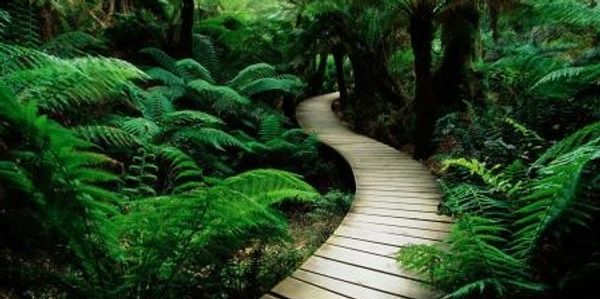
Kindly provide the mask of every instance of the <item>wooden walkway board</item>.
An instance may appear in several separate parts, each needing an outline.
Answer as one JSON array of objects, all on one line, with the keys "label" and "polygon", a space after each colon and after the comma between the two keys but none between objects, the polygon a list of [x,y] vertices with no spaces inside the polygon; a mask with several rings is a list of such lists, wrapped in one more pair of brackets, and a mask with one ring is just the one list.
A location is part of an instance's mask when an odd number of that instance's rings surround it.
[{"label": "wooden walkway board", "polygon": [[297,117],[300,124],[305,130],[316,134],[321,141],[331,146],[345,158],[352,168],[356,184],[356,196],[351,210],[331,237],[295,272],[272,289],[263,299],[314,299],[347,298],[368,299],[391,298],[425,299],[436,298],[440,295],[429,289],[416,275],[400,268],[393,258],[401,247],[411,244],[431,244],[441,241],[447,236],[451,219],[436,213],[440,195],[437,185],[429,170],[406,154],[400,152],[389,146],[353,132],[343,125],[331,110],[331,104],[340,96],[335,93],[306,100],[297,107]]}]

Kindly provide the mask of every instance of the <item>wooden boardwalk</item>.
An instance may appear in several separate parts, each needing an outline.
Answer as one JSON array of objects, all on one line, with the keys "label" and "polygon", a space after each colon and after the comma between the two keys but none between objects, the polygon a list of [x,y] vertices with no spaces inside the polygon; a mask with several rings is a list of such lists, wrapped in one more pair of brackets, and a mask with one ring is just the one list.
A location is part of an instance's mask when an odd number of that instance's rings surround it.
[{"label": "wooden boardwalk", "polygon": [[357,298],[373,299],[386,298],[405,298],[420,299],[435,298],[440,296],[425,287],[417,276],[400,268],[393,258],[399,248],[408,244],[430,244],[442,240],[448,233],[450,218],[436,214],[440,196],[434,178],[426,168],[406,154],[400,152],[391,147],[351,131],[340,122],[331,110],[331,105],[339,94],[330,94],[306,100],[297,109],[297,116],[301,126],[309,132],[315,132],[321,141],[331,146],[347,160],[353,170],[356,183],[356,196],[352,208],[338,228],[325,244],[296,271],[272,289],[263,299],[312,299]]}]

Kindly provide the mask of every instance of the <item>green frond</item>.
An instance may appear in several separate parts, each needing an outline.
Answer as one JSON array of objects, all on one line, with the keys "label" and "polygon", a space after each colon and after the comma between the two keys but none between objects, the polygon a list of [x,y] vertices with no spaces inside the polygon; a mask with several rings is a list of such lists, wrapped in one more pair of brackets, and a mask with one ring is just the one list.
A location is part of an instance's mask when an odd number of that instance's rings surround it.
[{"label": "green frond", "polygon": [[531,5],[538,14],[549,20],[553,20],[555,22],[575,26],[598,28],[600,25],[600,21],[597,17],[600,12],[600,7],[591,7],[583,2],[575,0],[549,0],[543,1],[527,0],[525,2]]},{"label": "green frond", "polygon": [[235,78],[228,82],[229,86],[236,90],[241,90],[249,84],[261,79],[269,78],[273,78],[277,76],[277,72],[274,66],[264,63],[260,63],[258,64],[250,65],[242,70],[237,74]]},{"label": "green frond", "polygon": [[157,158],[167,163],[168,183],[168,192],[174,194],[179,194],[193,191],[204,187],[202,170],[191,157],[179,149],[174,147],[161,147],[157,149]]},{"label": "green frond", "polygon": [[162,83],[167,86],[181,86],[185,85],[185,81],[180,77],[165,69],[160,67],[155,67],[145,70],[145,72],[150,78],[150,79],[158,81]]},{"label": "green frond", "polygon": [[[562,155],[572,151],[583,145],[587,144],[591,142],[600,138],[600,122],[596,122],[585,127],[577,131],[554,145],[543,154],[533,165],[535,167],[540,167],[557,158]],[[595,144],[600,146],[600,142]]]},{"label": "green frond", "polygon": [[250,104],[250,101],[229,87],[223,86],[215,86],[203,80],[195,80],[188,83],[188,87],[195,91],[203,102],[202,104],[211,104],[215,110],[220,113],[228,111],[237,107]]},{"label": "green frond", "polygon": [[141,118],[131,118],[127,119],[120,124],[121,129],[136,137],[137,139],[142,140],[151,140],[162,132],[162,128],[155,122],[149,119],[139,117]]},{"label": "green frond", "polygon": [[175,59],[162,50],[157,48],[151,47],[141,49],[140,53],[147,55],[153,59],[159,66],[168,71],[174,74],[178,73],[177,63],[176,59]]},{"label": "green frond", "polygon": [[300,93],[303,89],[305,85],[299,79],[295,78],[263,78],[250,83],[244,86],[239,90],[241,94],[246,96],[251,97],[258,94],[266,92],[277,92],[283,94],[289,94],[296,95]]},{"label": "green frond", "polygon": [[20,71],[37,68],[42,68],[48,65],[56,64],[58,58],[52,56],[37,50],[29,48],[6,44],[0,42],[0,76],[8,75],[18,71]]},{"label": "green frond", "polygon": [[527,265],[521,260],[515,258],[501,248],[508,242],[503,236],[509,231],[502,224],[488,218],[477,216],[463,216],[454,224],[450,235],[445,244],[430,246],[409,246],[400,250],[398,254],[398,259],[404,267],[419,272],[423,278],[440,286],[449,294],[443,298],[460,298],[476,296],[495,297],[503,297],[510,293],[534,293],[542,291],[544,287],[531,279],[527,273]]},{"label": "green frond", "polygon": [[249,149],[245,144],[230,134],[218,129],[212,128],[191,128],[187,129],[183,129],[176,133],[174,138],[176,142],[180,142],[184,140],[188,140],[197,143],[213,147],[220,150],[225,151],[225,148],[236,148],[248,151]]},{"label": "green frond", "polygon": [[198,79],[206,81],[210,83],[216,83],[212,76],[210,71],[205,67],[196,61],[189,58],[177,61],[176,65],[179,73],[184,79],[188,81],[192,81]]},{"label": "green frond", "polygon": [[217,117],[204,112],[188,110],[179,110],[181,111],[172,112],[165,115],[162,120],[164,123],[170,126],[188,126],[203,125],[212,126],[223,125],[224,121]]},{"label": "green frond", "polygon": [[496,174],[492,173],[501,166],[497,165],[491,169],[488,169],[485,164],[475,159],[468,160],[463,158],[457,159],[447,159],[441,162],[443,166],[442,171],[446,171],[452,167],[460,167],[465,169],[469,171],[471,175],[475,174],[482,179],[485,183],[494,188],[500,191],[504,191],[506,192],[516,187],[509,178],[505,178],[502,173]]},{"label": "green frond", "polygon": [[600,84],[600,64],[591,64],[593,65],[568,67],[556,70],[548,74],[536,82],[530,89],[538,92],[547,97],[562,98],[570,96],[577,91],[582,90],[583,88],[595,85],[596,86]]},{"label": "green frond", "polygon": [[44,52],[64,58],[73,58],[79,56],[85,56],[89,55],[88,50],[99,49],[104,46],[104,41],[88,33],[80,31],[73,31],[61,34],[55,37],[51,40],[43,45],[41,48]]},{"label": "green frond", "polygon": [[320,194],[311,186],[305,182],[297,175],[287,172],[275,170],[263,169],[265,170],[253,170],[224,180],[218,187],[241,193],[251,198],[262,205],[268,206],[282,201],[287,199],[291,199],[303,201],[314,201]]},{"label": "green frond", "polygon": [[448,209],[451,214],[459,216],[464,215],[474,215],[485,216],[492,219],[503,219],[508,215],[509,209],[509,203],[500,199],[496,198],[494,194],[484,188],[470,184],[464,183],[457,186],[446,189],[444,195],[443,208]]},{"label": "green frond", "polygon": [[[41,60],[28,60],[32,63],[26,64],[18,63],[16,69],[22,68],[0,77],[0,78],[17,96],[22,101],[36,101],[42,109],[49,111],[56,112],[71,110],[84,105],[95,105],[108,101],[113,101],[117,96],[122,95],[126,91],[135,87],[132,81],[146,78],[145,74],[131,64],[121,60],[106,58],[94,58],[90,57],[65,60],[38,55]],[[26,70],[21,66],[29,66]]]},{"label": "green frond", "polygon": [[264,142],[277,138],[281,136],[283,132],[283,121],[281,117],[276,115],[269,115],[262,120],[260,124],[259,134],[260,140]]},{"label": "green frond", "polygon": [[142,146],[143,142],[136,136],[124,130],[117,128],[106,126],[84,126],[73,128],[73,130],[78,136],[99,146],[106,149],[112,149],[116,148],[124,150],[130,150]]},{"label": "green frond", "polygon": [[221,69],[221,64],[214,46],[212,42],[208,37],[201,35],[195,34],[193,38],[194,43],[193,46],[193,58],[201,65],[206,67],[210,72],[215,80],[219,82],[220,78],[219,76]]},{"label": "green frond", "polygon": [[542,239],[548,232],[551,226],[560,225],[554,228],[555,233],[559,231],[560,226],[567,227],[577,226],[586,228],[593,219],[591,212],[599,210],[598,208],[581,201],[579,195],[581,188],[583,173],[589,163],[600,158],[600,146],[596,143],[600,140],[595,140],[572,151],[559,156],[548,165],[539,170],[540,178],[532,181],[528,187],[529,193],[520,200],[521,206],[516,212],[518,219],[515,224],[519,229],[515,234],[513,249],[519,257],[530,258],[534,249],[539,245]]}]

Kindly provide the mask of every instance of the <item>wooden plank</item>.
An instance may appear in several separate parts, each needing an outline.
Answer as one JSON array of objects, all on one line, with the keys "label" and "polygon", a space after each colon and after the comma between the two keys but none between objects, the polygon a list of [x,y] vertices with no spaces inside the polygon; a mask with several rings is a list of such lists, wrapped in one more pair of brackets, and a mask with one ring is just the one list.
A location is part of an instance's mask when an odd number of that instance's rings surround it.
[{"label": "wooden plank", "polygon": [[355,207],[350,210],[354,213],[383,216],[410,219],[433,221],[450,223],[453,221],[449,217],[430,212],[417,212],[405,210],[393,210],[382,208],[360,207]]},{"label": "wooden plank", "polygon": [[[315,256],[307,261],[301,268],[301,269],[335,278],[374,289],[383,291],[407,298],[422,299],[429,299],[437,297],[435,293],[428,290],[419,282],[409,279],[388,274],[373,270],[366,269],[334,261]],[[304,297],[307,298],[319,298],[317,297]]]},{"label": "wooden plank", "polygon": [[439,222],[423,221],[401,218],[396,218],[390,217],[361,214],[350,213],[346,216],[345,220],[352,221],[359,221],[364,222],[384,225],[404,227],[435,231],[449,231],[449,226],[445,223]]},{"label": "wooden plank", "polygon": [[314,255],[328,259],[348,264],[382,272],[397,276],[414,279],[415,280],[420,280],[418,276],[413,273],[401,270],[396,262],[393,258],[376,255],[355,250],[335,246],[335,245],[326,244],[320,248]]},{"label": "wooden plank", "polygon": [[370,253],[378,255],[390,257],[394,257],[398,251],[402,247],[376,243],[339,236],[333,235],[326,242],[326,244],[330,244],[338,246],[352,249]]},{"label": "wooden plank", "polygon": [[376,208],[383,209],[398,210],[411,211],[422,212],[437,213],[439,208],[435,205],[425,205],[411,204],[407,204],[400,202],[379,202],[364,200],[355,202],[354,206],[359,207]]},{"label": "wooden plank", "polygon": [[334,299],[339,299],[352,298],[350,297],[341,295],[305,282],[292,277],[289,277],[281,282],[272,289],[272,292],[290,299],[306,299],[311,298]]},{"label": "wooden plank", "polygon": [[[362,229],[357,227],[352,226],[348,226],[342,225],[334,232],[334,235],[340,236],[366,241],[387,245],[396,246],[404,246],[410,244],[418,245],[431,244],[435,243],[435,241],[427,239],[417,238],[408,236],[396,235],[382,232],[378,232],[366,229]],[[425,234],[430,231],[424,231],[424,235]]]},{"label": "wooden plank", "polygon": [[403,298],[398,296],[368,288],[357,284],[351,283],[337,279],[303,270],[298,270],[292,274],[293,277],[308,282],[353,298],[385,299],[392,299]]},{"label": "wooden plank", "polygon": [[344,221],[344,225],[372,231],[392,234],[403,235],[417,238],[434,239],[432,240],[442,241],[448,236],[448,232],[433,231],[429,230],[425,230],[421,228],[417,228],[393,226],[382,224],[363,222],[356,220],[351,221]]}]

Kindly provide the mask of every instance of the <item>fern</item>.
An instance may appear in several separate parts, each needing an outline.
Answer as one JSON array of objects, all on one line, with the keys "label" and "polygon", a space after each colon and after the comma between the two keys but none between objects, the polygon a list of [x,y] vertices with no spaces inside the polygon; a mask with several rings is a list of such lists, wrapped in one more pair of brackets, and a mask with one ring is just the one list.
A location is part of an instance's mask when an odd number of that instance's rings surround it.
[{"label": "fern", "polygon": [[187,110],[178,111],[166,114],[162,120],[166,124],[169,126],[180,126],[182,127],[187,126],[204,125],[209,126],[224,125],[224,121],[217,117],[204,112]]},{"label": "fern", "polygon": [[[544,153],[533,165],[535,167],[539,167],[546,164],[562,155],[572,151],[583,145],[598,139],[600,136],[600,122],[596,122],[585,127],[577,131],[571,135],[565,138],[553,146]],[[595,143],[596,145],[600,144],[600,143]]]},{"label": "fern", "polygon": [[286,93],[289,94],[296,95],[300,93],[304,87],[304,85],[299,79],[289,78],[284,78],[280,79],[276,78],[263,78],[248,84],[244,86],[240,89],[240,93],[248,97],[251,97],[258,94],[266,92],[276,92],[284,94]]},{"label": "fern", "polygon": [[250,104],[250,101],[246,98],[242,96],[234,90],[228,87],[222,86],[215,86],[203,80],[195,80],[188,83],[188,87],[197,93],[198,93],[201,99],[205,103],[211,104],[214,108],[216,110],[220,113],[242,106]]},{"label": "fern", "polygon": [[[96,105],[104,101],[111,100],[118,95],[122,95],[127,89],[135,88],[131,80],[144,79],[145,75],[139,70],[127,62],[106,58],[80,58],[63,60],[27,49],[4,45],[0,45],[0,60],[7,62],[9,72],[0,74],[0,78],[17,96],[21,100],[37,101],[41,108],[48,111],[59,112],[86,105]],[[25,63],[18,61],[24,54],[28,57]]]},{"label": "fern", "polygon": [[174,147],[161,147],[157,149],[157,156],[159,160],[164,160],[167,164],[167,180],[166,185],[167,193],[180,194],[194,191],[204,187],[203,180],[203,172],[202,170],[191,157],[179,149]]},{"label": "fern", "polygon": [[209,38],[201,35],[196,34],[193,38],[194,43],[193,46],[193,57],[195,61],[206,67],[208,71],[216,77],[212,77],[217,81],[220,81],[221,65],[217,53],[213,44]]},{"label": "fern", "polygon": [[236,90],[241,90],[249,84],[261,79],[269,78],[273,78],[277,76],[277,73],[274,67],[265,63],[261,63],[248,66],[239,72],[228,84],[231,87]]},{"label": "fern", "polygon": [[463,158],[459,159],[447,159],[442,162],[443,166],[442,171],[447,171],[450,167],[454,167],[458,166],[464,168],[469,171],[471,175],[475,174],[481,178],[485,183],[497,190],[505,192],[517,187],[518,185],[514,185],[509,178],[505,178],[502,174],[494,174],[493,172],[501,166],[497,165],[491,169],[487,169],[485,163],[480,162],[475,159],[468,160]]},{"label": "fern", "polygon": [[64,58],[71,58],[79,56],[87,56],[90,50],[103,48],[104,44],[104,41],[90,34],[80,31],[69,32],[54,37],[51,41],[45,43],[41,48],[44,52]]},{"label": "fern", "polygon": [[247,151],[250,149],[245,144],[233,136],[221,130],[210,128],[191,128],[182,130],[176,133],[174,138],[178,144],[186,140],[204,145],[208,145],[220,150],[225,151],[225,148],[239,148]]},{"label": "fern", "polygon": [[463,298],[473,296],[482,296],[486,298],[501,297],[522,292],[534,293],[543,290],[543,286],[532,281],[527,272],[527,266],[520,260],[515,258],[501,248],[508,242],[503,236],[509,231],[496,221],[480,216],[466,216],[459,219],[454,225],[447,241],[449,247],[447,251],[442,248],[443,244],[438,247],[422,246],[411,246],[401,249],[398,254],[398,259],[401,264],[409,269],[417,271],[425,277],[429,277],[431,282],[442,287],[448,294],[443,298]]},{"label": "fern", "polygon": [[[563,154],[539,171],[541,178],[533,181],[529,187],[530,192],[521,200],[521,208],[517,210],[518,220],[514,223],[520,228],[515,234],[516,239],[512,248],[521,258],[531,258],[535,249],[549,230],[551,226],[559,224],[564,227],[580,226],[587,227],[593,219],[591,212],[599,209],[579,199],[583,173],[589,163],[600,158],[600,148],[597,144],[598,140],[595,140],[570,152]],[[557,227],[553,231],[558,232]]]},{"label": "fern", "polygon": [[19,189],[21,200],[29,201],[34,208],[27,211],[34,217],[20,220],[25,222],[38,221],[42,227],[48,228],[68,242],[68,251],[74,255],[90,283],[101,287],[109,278],[107,269],[99,265],[105,261],[98,258],[102,256],[106,259],[117,259],[122,252],[118,245],[111,217],[118,214],[117,206],[122,200],[121,196],[103,187],[118,182],[118,177],[102,169],[103,165],[113,165],[114,161],[103,155],[97,154],[89,151],[89,143],[76,138],[70,131],[43,116],[39,115],[34,103],[21,104],[5,87],[0,86],[0,117],[4,120],[1,133],[4,140],[13,140],[8,145],[10,152],[1,159],[0,178],[3,186]]},{"label": "fern", "polygon": [[231,192],[237,192],[241,193],[264,206],[268,206],[286,199],[293,199],[303,201],[314,201],[319,195],[317,191],[298,176],[287,172],[271,170],[255,170],[225,180],[216,188],[224,188]]},{"label": "fern", "polygon": [[184,59],[177,62],[176,64],[179,74],[188,81],[196,80],[197,79],[204,80],[210,83],[214,83],[215,82],[209,70],[202,65],[196,61],[192,59]]},{"label": "fern", "polygon": [[135,149],[143,145],[143,142],[136,136],[124,130],[107,126],[84,126],[73,128],[74,132],[83,139],[93,143],[107,150],[115,149],[128,150]]},{"label": "fern", "polygon": [[172,73],[178,73],[177,62],[174,58],[169,55],[162,50],[157,48],[149,47],[150,48],[145,48],[140,51],[140,53],[147,55],[153,59],[159,66],[168,71]]}]

